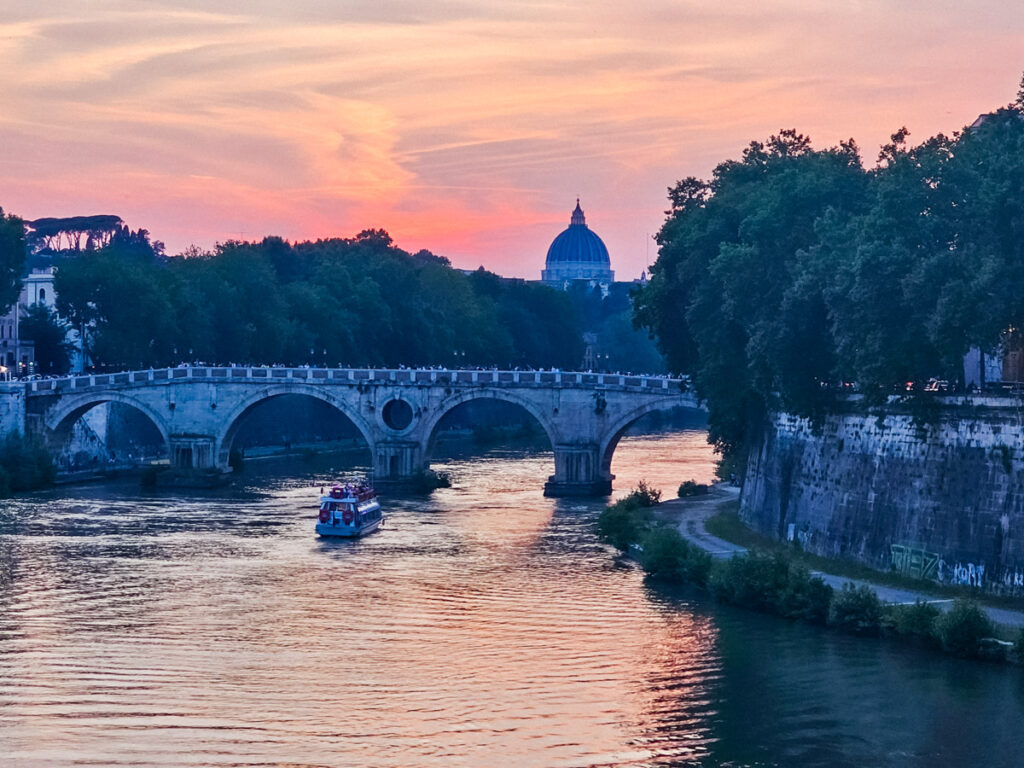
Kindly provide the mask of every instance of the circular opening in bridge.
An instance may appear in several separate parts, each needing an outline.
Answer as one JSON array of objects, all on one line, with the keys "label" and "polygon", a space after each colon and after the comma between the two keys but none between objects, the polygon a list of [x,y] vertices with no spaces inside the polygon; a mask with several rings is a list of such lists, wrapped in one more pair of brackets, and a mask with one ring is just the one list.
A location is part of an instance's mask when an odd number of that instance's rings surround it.
[{"label": "circular opening in bridge", "polygon": [[385,404],[382,411],[382,417],[386,425],[393,430],[400,431],[405,429],[411,424],[413,417],[413,409],[409,403],[400,399],[393,399]]}]

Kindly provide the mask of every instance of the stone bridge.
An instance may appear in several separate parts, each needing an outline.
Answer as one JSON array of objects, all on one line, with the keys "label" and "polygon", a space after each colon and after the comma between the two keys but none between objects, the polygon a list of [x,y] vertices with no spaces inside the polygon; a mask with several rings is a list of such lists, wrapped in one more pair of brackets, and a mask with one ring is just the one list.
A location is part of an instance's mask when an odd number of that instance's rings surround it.
[{"label": "stone bridge", "polygon": [[21,382],[5,386],[0,418],[9,432],[20,417],[26,430],[43,433],[53,444],[63,444],[75,422],[91,408],[104,403],[119,403],[137,409],[150,419],[165,441],[172,465],[182,469],[227,471],[230,451],[244,417],[261,402],[287,395],[307,396],[333,405],[356,426],[370,448],[375,481],[402,481],[427,470],[440,420],[455,407],[473,400],[488,398],[518,405],[534,416],[547,435],[554,451],[555,471],[544,488],[548,495],[596,495],[611,492],[611,457],[622,435],[632,423],[649,412],[680,406],[701,407],[684,380],[665,377],[571,372],[409,369],[324,369],[268,367],[189,367],[183,367]]}]

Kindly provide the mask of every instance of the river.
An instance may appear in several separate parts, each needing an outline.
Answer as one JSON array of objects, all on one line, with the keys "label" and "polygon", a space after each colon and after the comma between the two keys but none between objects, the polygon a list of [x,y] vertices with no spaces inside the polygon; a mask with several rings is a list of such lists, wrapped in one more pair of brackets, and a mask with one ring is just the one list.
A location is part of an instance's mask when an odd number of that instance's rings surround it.
[{"label": "river", "polygon": [[[1024,763],[1024,671],[958,661],[724,608],[700,594],[655,589],[593,536],[600,501],[544,499],[540,488],[553,467],[550,453],[522,448],[451,457],[439,465],[455,474],[456,486],[421,498],[386,498],[387,528],[361,541],[320,541],[313,534],[317,491],[329,474],[301,462],[250,464],[235,486],[215,491],[146,492],[129,482],[64,488],[5,502],[0,510],[0,762],[5,766],[683,766],[1018,766]],[[710,480],[714,460],[699,430],[624,438],[614,457],[617,494],[643,477],[670,494],[683,479]]]}]

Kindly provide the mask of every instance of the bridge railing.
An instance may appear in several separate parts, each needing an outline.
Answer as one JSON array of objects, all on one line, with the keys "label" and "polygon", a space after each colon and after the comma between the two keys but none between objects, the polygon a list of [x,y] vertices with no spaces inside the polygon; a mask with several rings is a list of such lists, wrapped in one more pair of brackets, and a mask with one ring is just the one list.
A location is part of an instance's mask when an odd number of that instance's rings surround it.
[{"label": "bridge railing", "polygon": [[356,384],[381,382],[420,385],[471,386],[476,385],[605,388],[670,392],[687,391],[688,379],[665,376],[550,370],[447,369],[427,368],[344,368],[184,366],[180,367],[81,375],[26,381],[27,392],[36,393],[63,393],[100,387],[105,388],[181,380],[232,381],[247,380],[324,382]]}]

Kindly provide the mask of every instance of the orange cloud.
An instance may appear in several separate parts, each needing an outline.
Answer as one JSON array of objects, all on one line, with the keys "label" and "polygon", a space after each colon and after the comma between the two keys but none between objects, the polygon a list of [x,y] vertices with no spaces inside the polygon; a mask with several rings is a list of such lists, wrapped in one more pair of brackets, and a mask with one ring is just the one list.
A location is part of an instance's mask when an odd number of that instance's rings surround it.
[{"label": "orange cloud", "polygon": [[666,188],[683,175],[708,175],[716,163],[782,127],[797,127],[823,146],[853,135],[869,158],[894,129],[906,124],[919,140],[937,131],[952,131],[1012,97],[1019,77],[1019,48],[1024,18],[996,0],[981,0],[963,8],[916,1],[872,0],[852,8],[785,0],[770,4],[739,0],[716,4],[647,0],[552,4],[501,0],[487,3],[352,0],[340,5],[262,0],[165,0],[159,3],[14,0],[0,25],[0,206],[28,217],[110,211],[166,240],[172,253],[190,244],[276,233],[293,239],[350,234],[383,225],[404,248],[430,248],[469,268],[482,263],[502,273],[536,277],[549,240],[565,226],[576,195],[582,196],[590,225],[606,240],[620,276],[636,275],[652,257],[649,238],[662,223]]}]

